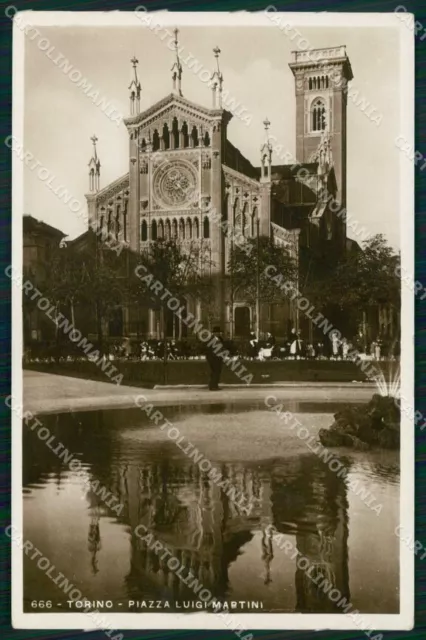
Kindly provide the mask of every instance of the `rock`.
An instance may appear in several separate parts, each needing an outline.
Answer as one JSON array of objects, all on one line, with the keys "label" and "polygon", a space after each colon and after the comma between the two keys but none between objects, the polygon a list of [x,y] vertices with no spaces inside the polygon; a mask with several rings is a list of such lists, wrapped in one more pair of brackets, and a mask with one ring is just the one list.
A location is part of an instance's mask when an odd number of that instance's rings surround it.
[{"label": "rock", "polygon": [[344,446],[344,437],[340,432],[332,431],[322,428],[319,432],[318,436],[320,441],[323,446],[327,447],[331,447]]},{"label": "rock", "polygon": [[330,427],[329,429],[338,433],[346,433],[346,430],[351,427],[350,426],[340,422],[335,421]]},{"label": "rock", "polygon": [[389,449],[399,449],[400,445],[400,436],[399,432],[385,428],[379,432],[378,437],[378,443],[382,448]]},{"label": "rock", "polygon": [[350,446],[355,449],[358,450],[362,451],[366,451],[370,449],[370,445],[367,443],[362,441],[358,438],[357,437],[348,435],[347,437],[350,443],[348,446]]},{"label": "rock", "polygon": [[363,451],[368,450],[372,446],[377,446],[388,449],[398,449],[400,445],[400,412],[394,398],[375,394],[368,404],[355,407],[345,407],[334,415],[335,420],[328,430],[322,428],[319,435],[321,443],[326,447],[345,446]]},{"label": "rock", "polygon": [[382,421],[391,422],[400,422],[400,410],[393,397],[386,396],[382,396],[375,394],[369,404],[370,409],[373,413],[374,417],[378,419],[381,418]]}]

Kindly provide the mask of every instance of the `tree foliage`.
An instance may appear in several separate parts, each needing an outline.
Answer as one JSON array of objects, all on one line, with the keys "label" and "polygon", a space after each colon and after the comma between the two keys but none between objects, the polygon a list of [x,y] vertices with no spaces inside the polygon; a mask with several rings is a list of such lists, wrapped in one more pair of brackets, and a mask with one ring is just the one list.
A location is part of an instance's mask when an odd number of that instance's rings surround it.
[{"label": "tree foliage", "polygon": [[383,234],[377,234],[364,242],[360,250],[348,252],[344,257],[326,277],[319,274],[312,278],[305,292],[311,301],[322,301],[322,306],[333,305],[356,315],[369,308],[381,305],[387,305],[398,308],[400,304],[400,279],[397,274],[400,263],[400,256],[388,243]]},{"label": "tree foliage", "polygon": [[[184,248],[177,241],[160,239],[151,243],[147,252],[137,256],[131,255],[130,286],[132,300],[145,307],[161,309],[167,305],[168,297],[163,297],[161,292],[157,294],[149,289],[154,281],[160,282],[163,287],[162,291],[168,290],[174,298],[180,299],[189,294],[202,299],[209,295],[211,287],[210,273],[211,269],[210,261],[194,242]],[[154,277],[148,280],[142,276],[150,274]],[[143,269],[138,269],[138,265],[142,265]]]},{"label": "tree foliage", "polygon": [[[285,296],[276,283],[272,281],[271,274],[282,274],[282,281],[296,282],[297,270],[295,261],[282,246],[274,244],[273,240],[266,236],[260,236],[259,239],[255,238],[246,239],[248,246],[243,247],[236,245],[232,248],[228,266],[231,294],[233,298],[237,292],[253,304],[257,298],[257,290],[259,289],[259,301],[267,303],[277,303],[282,301]],[[275,267],[268,272],[264,272],[268,267]],[[259,288],[257,283],[257,275],[259,279]]]},{"label": "tree foliage", "polygon": [[103,343],[103,325],[109,320],[114,309],[122,302],[127,290],[127,256],[124,252],[119,255],[115,252],[105,248],[98,242],[96,238],[89,235],[87,244],[78,248],[71,246],[56,249],[51,258],[51,268],[47,275],[45,285],[46,293],[52,302],[56,304],[58,309],[74,315],[74,310],[77,305],[86,309],[88,316],[96,317],[99,346]]}]

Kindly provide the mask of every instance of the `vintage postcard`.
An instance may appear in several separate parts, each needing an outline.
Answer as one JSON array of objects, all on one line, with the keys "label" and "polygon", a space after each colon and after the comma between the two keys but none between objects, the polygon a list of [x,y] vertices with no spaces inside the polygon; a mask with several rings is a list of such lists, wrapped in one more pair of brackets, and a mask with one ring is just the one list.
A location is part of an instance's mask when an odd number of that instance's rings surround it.
[{"label": "vintage postcard", "polygon": [[6,269],[13,289],[13,389],[6,401],[12,410],[13,458],[13,520],[5,530],[12,542],[12,614],[14,628],[102,629],[108,637],[121,640],[127,629],[230,629],[241,639],[252,640],[260,629],[351,629],[377,640],[388,630],[414,627],[414,555],[425,551],[414,537],[414,429],[426,424],[414,407],[413,294],[422,295],[422,284],[414,281],[414,165],[424,160],[414,148],[414,39],[412,17],[401,7],[389,14],[280,13],[272,4],[255,13],[149,13],[142,4],[129,13],[18,12],[11,5],[5,12],[13,22],[13,131],[5,141],[13,157],[13,263]]}]

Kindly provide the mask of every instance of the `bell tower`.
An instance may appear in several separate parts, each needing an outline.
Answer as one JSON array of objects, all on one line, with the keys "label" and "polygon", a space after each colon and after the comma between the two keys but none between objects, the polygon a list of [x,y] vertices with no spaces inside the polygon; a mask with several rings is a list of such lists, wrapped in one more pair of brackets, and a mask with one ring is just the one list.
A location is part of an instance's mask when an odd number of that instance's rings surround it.
[{"label": "bell tower", "polygon": [[328,131],[337,186],[336,199],[342,207],[346,207],[347,106],[347,85],[353,78],[350,62],[344,46],[329,48],[292,52],[293,59],[289,65],[295,77],[296,111],[296,157],[299,162],[312,162],[323,137],[324,131]]}]

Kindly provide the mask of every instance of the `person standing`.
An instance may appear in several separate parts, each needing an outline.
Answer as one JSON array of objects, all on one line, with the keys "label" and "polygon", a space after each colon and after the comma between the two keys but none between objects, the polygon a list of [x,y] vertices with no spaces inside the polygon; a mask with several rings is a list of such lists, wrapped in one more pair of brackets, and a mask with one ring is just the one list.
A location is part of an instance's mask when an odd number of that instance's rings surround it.
[{"label": "person standing", "polygon": [[276,343],[276,339],[275,338],[271,332],[267,332],[266,339],[266,348],[271,348],[275,347]]},{"label": "person standing", "polygon": [[338,339],[337,335],[334,331],[330,334],[332,346],[332,355],[334,359],[338,359],[339,353],[340,344],[340,340]]},{"label": "person standing", "polygon": [[209,390],[214,391],[219,389],[219,384],[221,372],[223,364],[223,360],[220,356],[220,354],[223,350],[223,339],[220,327],[214,327],[212,332],[214,340],[210,341],[206,349],[206,359],[208,363],[210,371],[209,384]]},{"label": "person standing", "polygon": [[250,358],[254,359],[258,356],[259,348],[259,342],[254,332],[250,332],[249,346],[249,350],[248,348],[249,356]]}]

